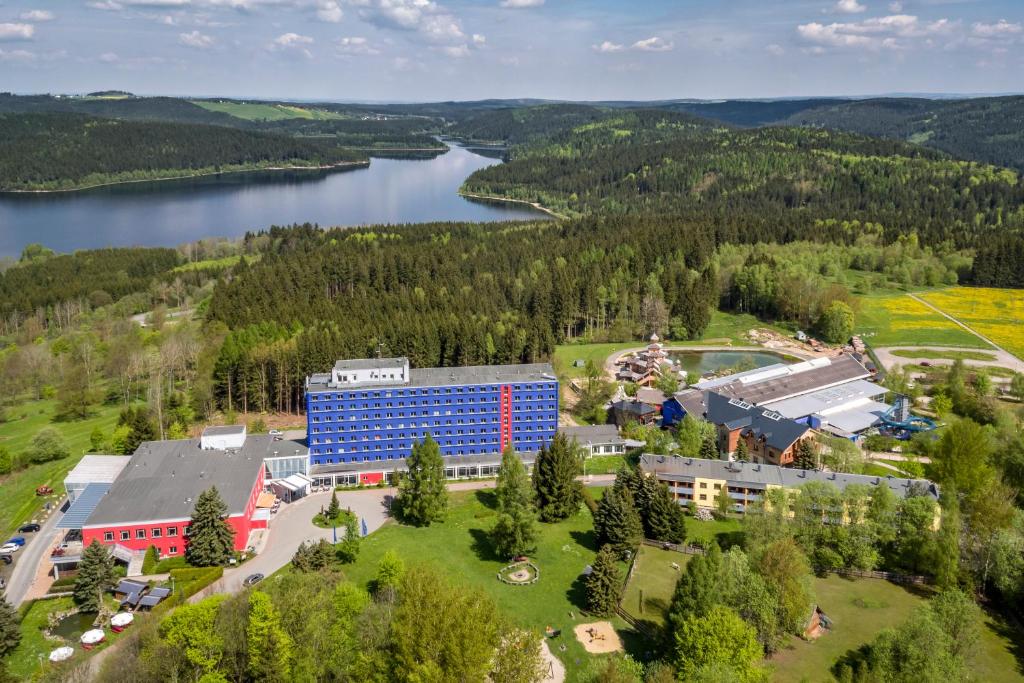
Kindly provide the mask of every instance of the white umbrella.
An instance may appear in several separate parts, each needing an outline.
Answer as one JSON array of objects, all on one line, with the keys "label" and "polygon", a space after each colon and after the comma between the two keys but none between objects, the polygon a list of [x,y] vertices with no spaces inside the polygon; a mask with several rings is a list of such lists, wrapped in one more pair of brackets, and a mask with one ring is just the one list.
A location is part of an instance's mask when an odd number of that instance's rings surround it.
[{"label": "white umbrella", "polygon": [[92,645],[100,642],[104,640],[105,634],[102,629],[93,629],[83,633],[80,639],[81,642],[86,645]]},{"label": "white umbrella", "polygon": [[72,657],[74,653],[74,648],[65,646],[56,649],[51,652],[49,656],[49,661],[54,662],[59,662],[64,661]]},{"label": "white umbrella", "polygon": [[115,615],[111,618],[110,625],[118,627],[123,627],[132,623],[134,616],[130,613],[122,612]]}]

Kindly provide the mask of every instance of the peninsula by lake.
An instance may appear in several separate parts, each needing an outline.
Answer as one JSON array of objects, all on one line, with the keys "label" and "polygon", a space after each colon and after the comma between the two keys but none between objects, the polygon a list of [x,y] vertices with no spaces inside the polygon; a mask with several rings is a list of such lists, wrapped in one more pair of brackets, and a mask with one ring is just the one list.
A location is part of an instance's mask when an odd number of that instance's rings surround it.
[{"label": "peninsula by lake", "polygon": [[0,256],[17,256],[27,243],[41,243],[57,251],[114,246],[171,246],[207,237],[235,237],[274,225],[311,222],[323,227],[449,221],[495,221],[545,217],[526,205],[476,201],[457,195],[462,182],[474,171],[501,162],[492,154],[486,156],[453,144],[447,153],[431,158],[373,158],[369,167],[335,171],[279,171],[227,174],[199,178],[126,184],[68,193],[40,194],[0,194]]}]

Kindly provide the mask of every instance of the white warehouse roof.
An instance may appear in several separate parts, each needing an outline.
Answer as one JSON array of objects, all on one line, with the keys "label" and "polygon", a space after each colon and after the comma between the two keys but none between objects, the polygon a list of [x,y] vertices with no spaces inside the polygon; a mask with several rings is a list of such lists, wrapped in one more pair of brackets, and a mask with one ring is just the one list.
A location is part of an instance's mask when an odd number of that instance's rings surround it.
[{"label": "white warehouse roof", "polygon": [[112,483],[132,459],[128,456],[94,455],[90,454],[84,456],[65,478],[65,482],[77,484],[102,483]]},{"label": "white warehouse roof", "polygon": [[838,413],[843,413],[862,407],[870,411],[876,409],[880,404],[873,400],[888,393],[884,387],[866,380],[860,379],[798,396],[765,404],[763,405],[791,419],[797,419],[816,414],[826,417]]}]

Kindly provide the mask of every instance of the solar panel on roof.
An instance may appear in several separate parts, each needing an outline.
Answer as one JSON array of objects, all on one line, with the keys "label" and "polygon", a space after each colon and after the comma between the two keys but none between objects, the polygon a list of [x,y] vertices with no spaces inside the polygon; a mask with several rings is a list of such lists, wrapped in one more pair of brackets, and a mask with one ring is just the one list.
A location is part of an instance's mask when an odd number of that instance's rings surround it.
[{"label": "solar panel on roof", "polygon": [[162,598],[149,595],[143,597],[139,603],[139,606],[146,607],[151,607],[156,606],[160,602]]},{"label": "solar panel on roof", "polygon": [[56,525],[58,529],[81,529],[100,502],[105,494],[109,491],[112,485],[108,483],[90,483],[79,493],[75,500]]}]

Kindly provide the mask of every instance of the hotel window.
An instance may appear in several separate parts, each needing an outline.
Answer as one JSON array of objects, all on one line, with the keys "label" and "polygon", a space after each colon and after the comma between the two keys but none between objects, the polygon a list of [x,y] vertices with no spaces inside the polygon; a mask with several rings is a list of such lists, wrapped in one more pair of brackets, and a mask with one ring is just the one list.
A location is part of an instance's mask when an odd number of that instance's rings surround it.
[{"label": "hotel window", "polygon": [[122,541],[126,541],[130,540],[130,532],[126,530],[122,530],[120,533],[120,540]]},{"label": "hotel window", "polygon": [[173,555],[177,554],[177,546],[170,546],[168,550],[169,554]]},{"label": "hotel window", "polygon": [[173,527],[167,527],[167,536],[170,537],[176,537],[178,534],[178,529],[179,528],[171,526]]},{"label": "hotel window", "polygon": [[160,528],[155,528],[151,529],[151,536],[153,539],[160,538],[162,535],[162,529]]},{"label": "hotel window", "polygon": [[104,541],[107,542],[111,542],[114,540],[112,531],[107,531],[105,532],[104,533]]},{"label": "hotel window", "polygon": [[146,539],[146,533],[145,529],[137,529],[136,532],[136,539],[142,540]]}]

